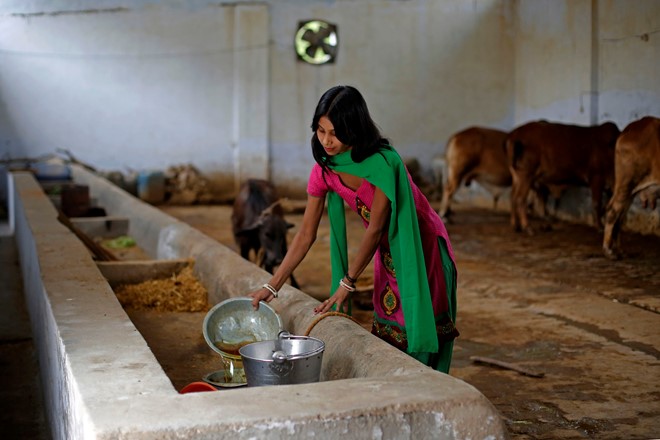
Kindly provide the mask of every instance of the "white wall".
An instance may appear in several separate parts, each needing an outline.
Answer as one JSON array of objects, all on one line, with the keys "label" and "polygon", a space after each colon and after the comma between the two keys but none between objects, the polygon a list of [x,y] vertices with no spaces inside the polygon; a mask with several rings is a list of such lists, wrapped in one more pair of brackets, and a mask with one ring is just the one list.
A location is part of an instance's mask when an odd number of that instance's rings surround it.
[{"label": "white wall", "polygon": [[591,0],[534,0],[517,2],[516,13],[515,78],[515,120],[517,124],[540,118],[589,126],[592,122],[591,94],[594,89],[591,74],[592,67],[591,8]]},{"label": "white wall", "polygon": [[599,86],[599,117],[604,120],[611,119],[620,123],[621,128],[627,124],[646,115],[660,116],[660,1],[655,0],[615,1],[610,0],[598,2],[599,50],[598,78]]},{"label": "white wall", "polygon": [[204,172],[227,176],[227,180],[264,175],[268,169],[267,79],[268,75],[268,14],[265,5],[212,6],[180,8],[155,5],[127,7],[107,2],[97,2],[98,10],[87,3],[72,11],[45,8],[43,2],[28,12],[6,12],[0,24],[0,126],[2,151],[12,157],[33,157],[62,148],[70,150],[77,158],[101,169],[163,169],[172,164],[193,163]]},{"label": "white wall", "polygon": [[[338,83],[355,85],[365,97],[376,122],[404,156],[415,156],[423,163],[429,163],[433,155],[443,151],[448,137],[454,132],[474,123],[507,128],[512,124],[512,105],[513,79],[511,74],[513,57],[512,32],[508,2],[491,0],[475,2],[459,0],[429,1],[370,1],[306,2],[304,7],[297,1],[273,2],[271,7],[273,44],[271,60],[271,130],[273,177],[277,181],[290,172],[296,176],[303,188],[313,161],[309,145],[311,120],[316,103],[326,89]],[[338,25],[340,46],[336,64],[331,66],[311,66],[296,62],[291,45],[294,29],[300,19],[311,17],[323,18]]]},{"label": "white wall", "polygon": [[622,129],[630,122],[646,115],[660,115],[660,2],[656,0],[517,0],[515,10],[516,32],[515,41],[515,125],[539,118],[585,125],[596,124],[611,120]]},{"label": "white wall", "polygon": [[[303,189],[313,162],[309,146],[311,114],[322,92],[338,83],[357,85],[364,93],[376,120],[405,156],[417,156],[424,161],[442,150],[450,133],[474,123],[505,127],[512,123],[512,45],[509,1],[499,0],[468,2],[460,0],[424,1],[365,0],[361,1],[282,0],[250,4],[264,8],[254,17],[236,11],[249,3],[156,1],[34,1],[29,2],[9,1],[0,6],[0,146],[13,157],[34,156],[66,147],[82,160],[103,169],[165,168],[169,165],[192,162],[231,191],[235,182],[254,175],[269,176],[282,187]],[[322,18],[339,25],[340,47],[336,65],[312,66],[298,62],[293,51],[293,35],[300,19]]]},{"label": "white wall", "polygon": [[[507,130],[530,119],[542,118],[584,124],[613,120],[621,127],[642,114],[660,114],[660,87],[657,63],[660,47],[660,0],[360,0],[272,0],[261,2],[146,0],[6,0],[0,6],[0,157],[36,156],[66,147],[82,160],[104,170],[159,168],[191,162],[216,182],[216,189],[232,194],[238,181],[251,176],[270,177],[285,191],[302,193],[313,161],[309,145],[311,116],[319,97],[328,88],[339,83],[356,85],[364,94],[376,121],[404,156],[415,156],[425,165],[442,150],[450,134],[476,123]],[[340,46],[336,64],[315,67],[298,62],[293,52],[293,35],[300,20],[322,18],[338,25]]]}]

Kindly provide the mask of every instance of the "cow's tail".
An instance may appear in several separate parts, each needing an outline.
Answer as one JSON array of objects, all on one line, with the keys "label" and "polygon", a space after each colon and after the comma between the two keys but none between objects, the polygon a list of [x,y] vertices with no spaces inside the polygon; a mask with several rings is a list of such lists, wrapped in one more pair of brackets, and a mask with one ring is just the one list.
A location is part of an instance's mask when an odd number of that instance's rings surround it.
[{"label": "cow's tail", "polygon": [[522,142],[518,140],[512,139],[507,139],[507,148],[509,159],[509,164],[512,169],[518,169],[518,164],[522,155],[523,150],[524,146]]},{"label": "cow's tail", "polygon": [[444,159],[448,164],[452,154],[455,154],[455,147],[456,137],[455,135],[450,137],[445,144]]}]

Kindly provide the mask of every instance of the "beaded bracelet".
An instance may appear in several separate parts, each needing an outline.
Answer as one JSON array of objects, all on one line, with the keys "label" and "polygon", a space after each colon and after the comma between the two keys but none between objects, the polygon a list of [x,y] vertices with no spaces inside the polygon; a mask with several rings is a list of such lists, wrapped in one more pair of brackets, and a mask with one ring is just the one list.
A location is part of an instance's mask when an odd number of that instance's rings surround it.
[{"label": "beaded bracelet", "polygon": [[357,280],[356,278],[351,278],[347,270],[345,277],[350,283],[355,284]]},{"label": "beaded bracelet", "polygon": [[261,287],[266,289],[276,298],[278,298],[278,292],[274,287],[267,283]]},{"label": "beaded bracelet", "polygon": [[339,282],[339,283],[341,286],[342,287],[349,292],[353,292],[357,289],[353,286],[351,286],[346,283],[345,283],[343,279],[342,278]]}]

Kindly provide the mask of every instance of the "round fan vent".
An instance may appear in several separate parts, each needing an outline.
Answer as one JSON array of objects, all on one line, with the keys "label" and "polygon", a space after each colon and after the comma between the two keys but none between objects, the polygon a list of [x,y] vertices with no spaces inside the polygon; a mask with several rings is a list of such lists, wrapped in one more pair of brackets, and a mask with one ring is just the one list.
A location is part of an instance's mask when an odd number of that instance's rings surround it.
[{"label": "round fan vent", "polygon": [[310,64],[318,65],[330,63],[334,63],[337,52],[338,44],[337,26],[321,20],[311,20],[309,21],[300,22],[295,37],[294,46],[299,59]]}]

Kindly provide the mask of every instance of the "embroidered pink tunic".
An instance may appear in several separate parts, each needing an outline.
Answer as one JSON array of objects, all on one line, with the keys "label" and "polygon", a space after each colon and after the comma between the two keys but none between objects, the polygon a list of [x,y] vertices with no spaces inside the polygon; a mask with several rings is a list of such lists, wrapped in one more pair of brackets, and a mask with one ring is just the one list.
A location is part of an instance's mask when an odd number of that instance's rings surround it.
[{"label": "embroidered pink tunic", "polygon": [[[394,267],[392,263],[387,234],[384,235],[374,257],[374,283],[373,302],[375,319],[372,332],[403,350],[407,348],[407,339],[405,333],[405,324]],[[424,195],[408,175],[415,203],[433,307],[437,323],[440,327],[447,326],[446,320],[439,318],[448,313],[448,300],[439,246],[438,238],[442,238],[446,244],[447,250],[452,260],[454,260],[453,252],[445,226]],[[340,195],[350,208],[362,217],[365,228],[368,224],[375,188],[372,184],[365,180],[356,191],[344,185],[339,176],[332,172],[324,172],[316,163],[312,169],[308,183],[307,194],[316,197],[325,197],[328,191],[333,191]],[[444,333],[450,340],[455,331],[452,321],[448,328],[437,328],[440,339]]]}]

